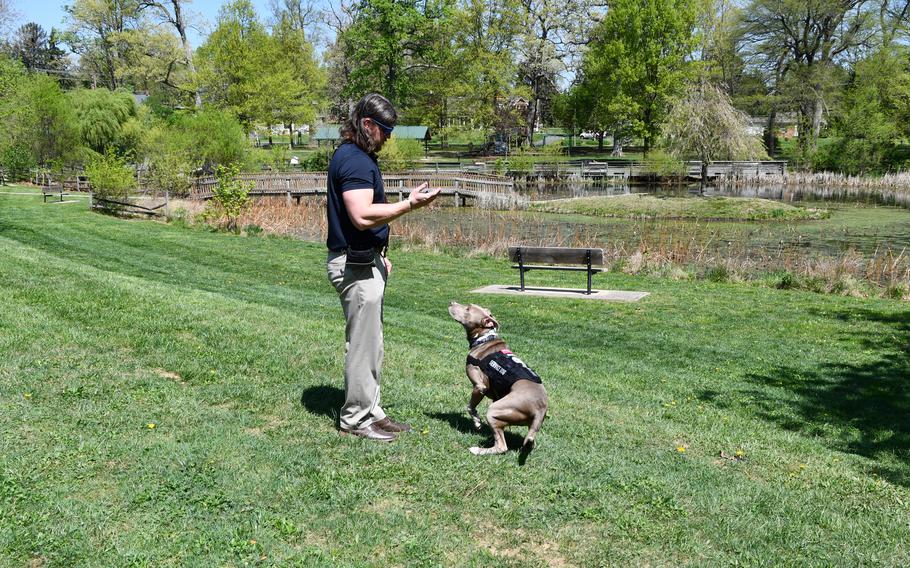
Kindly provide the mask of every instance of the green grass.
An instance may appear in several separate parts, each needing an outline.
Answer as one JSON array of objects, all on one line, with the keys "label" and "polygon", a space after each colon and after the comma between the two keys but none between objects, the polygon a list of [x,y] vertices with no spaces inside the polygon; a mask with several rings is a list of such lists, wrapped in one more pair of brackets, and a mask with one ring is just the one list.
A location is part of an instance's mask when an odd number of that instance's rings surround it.
[{"label": "green grass", "polygon": [[570,214],[579,214],[602,217],[720,220],[740,220],[744,221],[767,220],[791,221],[798,220],[814,220],[828,218],[828,210],[797,207],[777,201],[757,198],[738,198],[717,196],[695,199],[688,197],[657,197],[645,194],[622,194],[624,195],[574,198],[545,201],[532,204],[531,209],[544,212]]},{"label": "green grass", "polygon": [[[611,274],[596,277],[596,287],[650,291],[652,295],[636,305],[470,294],[479,285],[518,281],[504,260],[392,250],[394,266],[386,299],[384,405],[393,417],[411,422],[417,431],[388,446],[337,436],[333,420],[342,395],[343,324],[339,302],[325,278],[323,246],[289,239],[240,237],[144,221],[126,221],[87,212],[83,203],[53,205],[0,188],[0,495],[0,566],[293,566],[908,565],[910,534],[910,309],[905,302],[857,299],[725,284],[676,282]],[[445,313],[449,299],[481,303],[493,310],[512,349],[542,375],[552,404],[535,451],[522,466],[516,452],[482,459],[466,450],[485,439],[461,413],[470,390],[463,369],[466,346],[461,328]],[[537,284],[580,286],[578,274],[532,273]],[[523,427],[509,436],[512,447],[520,443]],[[745,460],[722,459],[740,450]]]}]

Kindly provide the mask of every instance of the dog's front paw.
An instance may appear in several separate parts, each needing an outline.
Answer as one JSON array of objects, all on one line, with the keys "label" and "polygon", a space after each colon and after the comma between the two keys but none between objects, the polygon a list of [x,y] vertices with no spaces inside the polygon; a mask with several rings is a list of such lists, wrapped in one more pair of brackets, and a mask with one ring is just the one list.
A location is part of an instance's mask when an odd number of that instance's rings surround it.
[{"label": "dog's front paw", "polygon": [[472,418],[475,429],[479,429],[478,430],[482,428],[482,422],[479,417],[475,416],[472,417]]},{"label": "dog's front paw", "polygon": [[477,447],[472,447],[468,449],[472,454],[477,455],[482,455],[484,452],[483,448]]}]

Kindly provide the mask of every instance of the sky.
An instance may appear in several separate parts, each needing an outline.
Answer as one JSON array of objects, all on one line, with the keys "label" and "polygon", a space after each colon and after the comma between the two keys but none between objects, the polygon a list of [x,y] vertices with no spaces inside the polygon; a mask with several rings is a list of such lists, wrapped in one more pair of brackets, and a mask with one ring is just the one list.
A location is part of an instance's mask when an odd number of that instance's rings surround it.
[{"label": "sky", "polygon": [[[51,28],[63,29],[66,27],[64,6],[72,3],[71,1],[49,0],[12,0],[11,4],[18,17],[11,27],[13,31],[25,23],[36,22],[49,32]],[[199,30],[192,30],[189,36],[190,42],[196,48],[211,30],[217,18],[219,9],[226,0],[191,0],[186,9],[191,14],[195,16],[193,20],[199,24]],[[252,0],[258,14],[263,21],[267,21],[271,13],[268,0]]]}]

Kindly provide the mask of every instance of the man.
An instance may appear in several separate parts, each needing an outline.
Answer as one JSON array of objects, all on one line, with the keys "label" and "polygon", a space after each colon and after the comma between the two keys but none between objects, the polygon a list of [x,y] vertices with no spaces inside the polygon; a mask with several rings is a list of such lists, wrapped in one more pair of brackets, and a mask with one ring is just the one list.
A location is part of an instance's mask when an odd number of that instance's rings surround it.
[{"label": "man", "polygon": [[360,100],[341,129],[343,143],[335,152],[329,165],[327,210],[328,226],[328,278],[339,294],[346,320],[345,397],[339,420],[340,432],[376,441],[391,442],[411,427],[387,417],[380,405],[380,382],[383,353],[382,307],[386,282],[393,266],[386,256],[389,232],[389,222],[411,211],[428,205],[439,195],[440,189],[429,190],[426,183],[411,191],[408,199],[395,203],[387,203],[381,173],[377,164],[376,153],[390,136],[397,121],[397,114],[391,103],[380,94],[368,94]]}]

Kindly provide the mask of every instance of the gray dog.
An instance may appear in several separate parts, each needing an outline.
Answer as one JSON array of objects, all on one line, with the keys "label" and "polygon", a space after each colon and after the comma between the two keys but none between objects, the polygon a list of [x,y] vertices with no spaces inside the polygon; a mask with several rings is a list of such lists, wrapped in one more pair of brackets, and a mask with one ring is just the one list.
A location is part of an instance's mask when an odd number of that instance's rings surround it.
[{"label": "gray dog", "polygon": [[494,433],[494,446],[490,448],[471,447],[470,451],[475,455],[498,454],[508,451],[503,428],[512,425],[528,425],[529,429],[521,451],[526,452],[532,449],[536,435],[546,415],[548,404],[547,393],[540,378],[508,349],[507,344],[498,335],[499,324],[490,311],[475,304],[463,305],[452,301],[448,309],[450,315],[464,326],[469,344],[466,372],[473,386],[467,410],[477,429],[482,426],[476,408],[485,395],[492,400],[486,415],[487,420]]}]

